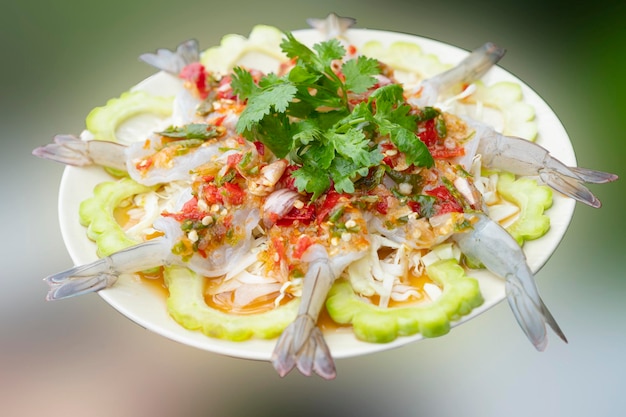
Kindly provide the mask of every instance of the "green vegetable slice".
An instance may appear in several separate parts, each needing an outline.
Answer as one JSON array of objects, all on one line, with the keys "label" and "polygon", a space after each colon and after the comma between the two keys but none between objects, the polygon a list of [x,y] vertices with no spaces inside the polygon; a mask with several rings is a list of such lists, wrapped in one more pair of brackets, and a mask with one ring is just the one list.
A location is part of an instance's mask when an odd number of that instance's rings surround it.
[{"label": "green vegetable slice", "polygon": [[383,45],[380,41],[368,41],[360,48],[360,52],[365,55],[382,61],[396,70],[406,74],[398,74],[403,82],[411,81],[415,82],[427,78],[429,78],[450,68],[450,65],[442,63],[436,55],[424,53],[419,45],[410,42],[402,41],[393,42],[388,46]]},{"label": "green vegetable slice", "polygon": [[427,275],[442,287],[442,295],[431,303],[404,307],[388,308],[381,308],[365,301],[356,294],[349,283],[345,281],[337,281],[329,293],[326,306],[331,318],[339,324],[352,324],[356,337],[367,342],[378,343],[386,343],[394,340],[398,337],[420,333],[425,337],[437,337],[448,333],[451,327],[450,322],[470,313],[473,309],[484,302],[477,280],[466,276],[463,268],[453,258],[435,262],[426,268]]},{"label": "green vegetable slice", "polygon": [[266,25],[256,25],[252,30],[247,38],[237,34],[229,34],[222,37],[220,45],[209,48],[201,54],[200,61],[208,71],[224,75],[237,66],[246,66],[249,62],[253,63],[254,67],[262,70],[267,73],[276,72],[281,62],[288,60],[279,46],[284,36],[282,31],[275,27]]},{"label": "green vegetable slice", "polygon": [[198,330],[210,337],[235,341],[244,341],[253,337],[265,339],[275,338],[296,318],[299,302],[298,298],[284,305],[263,313],[247,315],[228,314],[212,308],[205,303],[203,292],[205,278],[184,267],[173,266],[164,268],[164,278],[170,294],[167,303],[168,311],[175,321],[188,330]]},{"label": "green vegetable slice", "polygon": [[490,119],[486,109],[491,109],[496,113],[501,120],[493,120],[491,124],[497,125],[502,124],[500,131],[506,135],[524,138],[531,141],[535,141],[537,137],[538,129],[535,117],[535,110],[533,106],[523,101],[523,94],[521,86],[518,83],[502,81],[488,86],[481,81],[477,81],[473,83],[476,89],[472,94],[463,99],[463,103],[481,107],[483,113],[482,118]]},{"label": "green vegetable slice", "polygon": [[114,211],[123,201],[136,195],[154,190],[156,188],[142,185],[129,178],[125,178],[118,181],[109,181],[98,184],[94,189],[93,196],[81,202],[79,209],[79,218],[81,225],[87,227],[87,236],[97,244],[97,256],[104,257],[138,243],[140,243],[128,237],[114,217]]},{"label": "green vegetable slice", "polygon": [[549,216],[545,215],[544,211],[551,207],[553,194],[551,189],[546,186],[539,185],[535,180],[527,178],[518,178],[517,180],[513,174],[503,172],[499,174],[499,178],[496,187],[499,194],[505,199],[517,205],[520,209],[520,213],[517,220],[506,229],[517,241],[521,246],[527,240],[533,240],[542,237],[550,229],[550,220]]},{"label": "green vegetable slice", "polygon": [[88,115],[86,119],[86,128],[93,134],[95,139],[108,141],[119,142],[116,133],[117,128],[125,121],[132,117],[144,114],[154,114],[161,117],[169,117],[172,113],[173,97],[165,97],[152,95],[143,91],[131,91],[123,93],[119,98],[110,99],[105,106],[94,108]]}]

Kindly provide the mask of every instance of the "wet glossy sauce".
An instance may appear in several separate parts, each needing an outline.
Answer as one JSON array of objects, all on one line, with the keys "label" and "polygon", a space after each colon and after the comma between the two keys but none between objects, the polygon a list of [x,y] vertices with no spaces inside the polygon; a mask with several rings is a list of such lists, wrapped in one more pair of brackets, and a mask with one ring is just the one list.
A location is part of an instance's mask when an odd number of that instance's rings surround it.
[{"label": "wet glossy sauce", "polygon": [[[273,310],[275,307],[275,301],[279,294],[278,292],[265,295],[257,298],[250,303],[242,307],[234,305],[234,292],[225,292],[217,294],[210,294],[210,289],[218,285],[220,280],[206,279],[204,299],[207,305],[210,307],[226,313],[244,315],[257,314]],[[293,295],[288,294],[280,301],[279,305],[284,305],[293,299]]]},{"label": "wet glossy sauce", "polygon": [[[275,293],[260,297],[242,308],[233,306],[234,296],[232,292],[228,292],[217,294],[209,294],[212,287],[219,285],[219,280],[207,279],[206,281],[204,298],[206,303],[210,307],[226,313],[242,315],[258,314],[269,311],[275,308],[275,300],[279,293]],[[389,300],[388,308],[411,306],[423,302],[427,302],[431,299],[424,290],[424,284],[434,282],[425,275],[418,275],[410,274],[405,279],[404,283],[411,286],[418,292],[419,296],[413,295],[404,301]],[[155,271],[136,273],[142,283],[149,289],[165,300],[170,296],[163,275],[163,267]],[[325,331],[338,331],[352,327],[349,325],[342,325],[334,322],[327,311],[323,308],[318,319],[318,326]],[[117,222],[124,228],[129,228],[135,223],[128,214],[129,210],[133,208],[132,204],[128,204],[121,207],[116,208],[113,214]],[[378,305],[380,300],[379,296],[367,297],[373,305]],[[280,305],[284,305],[294,298],[288,294],[281,300]],[[149,239],[161,236],[162,232],[156,232],[152,235],[147,237]],[[385,257],[388,253],[380,253],[381,258]]]}]

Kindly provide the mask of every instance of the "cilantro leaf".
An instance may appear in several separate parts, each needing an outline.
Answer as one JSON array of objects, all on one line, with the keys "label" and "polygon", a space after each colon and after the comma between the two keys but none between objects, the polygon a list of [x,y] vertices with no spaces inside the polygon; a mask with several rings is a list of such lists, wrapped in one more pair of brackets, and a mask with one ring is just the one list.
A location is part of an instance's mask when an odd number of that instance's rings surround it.
[{"label": "cilantro leaf", "polygon": [[297,188],[312,194],[312,200],[315,200],[330,187],[331,183],[328,173],[312,165],[304,165],[291,173],[292,177],[295,179],[294,183]]},{"label": "cilantro leaf", "polygon": [[291,33],[286,32],[281,47],[284,53],[295,62],[293,68],[284,76],[269,74],[262,77],[257,84],[251,74],[240,68],[235,69],[231,86],[240,99],[248,101],[246,107],[240,115],[236,128],[237,132],[252,141],[262,141],[278,158],[287,157],[302,166],[292,173],[297,189],[312,194],[313,201],[332,186],[339,192],[355,192],[355,182],[369,175],[370,169],[380,165],[384,156],[375,143],[378,136],[388,136],[398,149],[405,154],[408,164],[431,166],[434,162],[426,146],[416,135],[417,117],[403,98],[404,91],[401,85],[393,84],[376,89],[366,101],[356,104],[349,102],[349,93],[360,94],[367,92],[376,85],[381,66],[377,60],[361,56],[343,62],[339,73],[335,64],[345,56],[346,50],[337,39],[317,43],[311,48],[298,41]]},{"label": "cilantro leaf", "polygon": [[406,157],[407,164],[414,164],[419,166],[430,167],[435,163],[427,147],[416,135],[417,123],[416,117],[410,114],[411,107],[404,102],[402,86],[395,84],[391,84],[377,89],[369,98],[370,103],[375,102],[376,113],[372,116],[377,121],[379,128],[380,135],[389,135],[391,140]]},{"label": "cilantro leaf", "polygon": [[231,86],[235,94],[238,95],[241,100],[245,100],[254,95],[259,89],[254,80],[251,73],[240,67],[233,68],[233,75],[231,79]]},{"label": "cilantro leaf", "polygon": [[408,164],[414,164],[418,166],[431,167],[434,165],[434,160],[427,147],[416,135],[414,132],[398,125],[392,125],[389,130],[392,142],[397,146],[400,151],[404,153]]},{"label": "cilantro leaf", "polygon": [[318,72],[323,72],[324,66],[312,50],[297,40],[290,31],[285,33],[286,38],[281,42],[280,46],[283,52],[291,59],[297,59],[297,65],[301,65]]},{"label": "cilantro leaf", "polygon": [[248,102],[237,123],[236,128],[239,133],[251,130],[254,125],[262,120],[273,112],[281,113],[285,112],[290,103],[296,95],[297,89],[293,84],[285,80],[282,80],[257,90],[248,98]]},{"label": "cilantro leaf", "polygon": [[277,157],[282,158],[291,152],[294,146],[293,131],[291,128],[287,115],[283,113],[277,113],[265,117],[254,125],[251,130],[242,131],[242,135],[252,141],[260,141],[272,151]]},{"label": "cilantro leaf", "polygon": [[338,157],[333,160],[329,171],[334,184],[334,188],[338,192],[354,193],[355,189],[354,185],[354,181],[369,174],[369,169],[361,166],[344,158]]},{"label": "cilantro leaf", "polygon": [[376,84],[377,80],[373,76],[380,73],[379,62],[374,59],[361,56],[361,57],[347,61],[342,66],[342,72],[345,77],[345,85],[347,90],[356,93],[362,93],[366,91]]},{"label": "cilantro leaf", "polygon": [[340,43],[337,39],[332,39],[325,42],[314,44],[313,49],[317,52],[318,62],[322,64],[324,68],[330,68],[331,64],[335,60],[341,59],[346,53],[345,49]]},{"label": "cilantro leaf", "polygon": [[345,133],[339,133],[332,131],[326,135],[330,143],[338,154],[360,166],[369,166],[370,159],[369,156],[369,141],[361,130],[352,129]]}]

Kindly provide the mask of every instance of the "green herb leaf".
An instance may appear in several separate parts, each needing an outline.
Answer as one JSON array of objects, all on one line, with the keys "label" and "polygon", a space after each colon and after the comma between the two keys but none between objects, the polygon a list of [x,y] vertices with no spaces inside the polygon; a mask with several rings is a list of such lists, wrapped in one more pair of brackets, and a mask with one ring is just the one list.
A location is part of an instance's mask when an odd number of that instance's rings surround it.
[{"label": "green herb leaf", "polygon": [[251,73],[240,67],[233,68],[234,73],[231,79],[231,86],[234,93],[238,96],[240,100],[246,100],[253,95],[258,92],[259,88],[254,81]]},{"label": "green herb leaf", "polygon": [[163,136],[171,138],[198,139],[209,139],[219,135],[214,125],[196,123],[192,123],[181,127],[171,126],[164,130],[157,133]]},{"label": "green herb leaf", "polygon": [[248,102],[244,110],[241,114],[236,127],[239,134],[251,130],[255,123],[259,122],[272,113],[281,113],[285,112],[291,101],[295,97],[297,90],[295,86],[289,82],[283,80],[256,91],[253,95],[249,97]]},{"label": "green herb leaf", "polygon": [[312,200],[315,200],[329,188],[331,184],[328,173],[314,166],[308,165],[304,165],[297,170],[293,171],[292,175],[295,180],[294,185],[300,190],[306,191],[308,193],[312,193]]},{"label": "green herb leaf", "polygon": [[396,145],[399,150],[405,154],[407,163],[426,167],[430,167],[435,163],[427,147],[416,135],[417,123],[416,117],[410,114],[410,106],[404,102],[402,86],[395,84],[390,84],[376,90],[370,97],[369,101],[375,103],[376,112],[373,118],[378,122],[379,130],[382,135],[389,135],[392,142]]},{"label": "green herb leaf", "polygon": [[410,112],[411,107],[404,101],[402,85],[392,84],[375,90],[366,101],[356,104],[350,103],[348,94],[363,94],[376,85],[376,75],[380,73],[380,63],[375,59],[360,57],[344,61],[338,73],[335,64],[346,55],[345,48],[335,39],[315,44],[312,49],[301,43],[290,33],[286,33],[281,46],[284,53],[296,63],[286,76],[267,74],[256,84],[251,74],[240,68],[235,69],[231,85],[240,98],[248,101],[237,122],[237,131],[249,140],[262,142],[278,157],[287,157],[303,166],[292,173],[297,189],[311,194],[315,200],[333,184],[336,191],[352,193],[355,189],[354,182],[369,175],[370,168],[380,165],[383,157],[375,142],[376,136],[387,136],[406,157],[408,163],[429,167],[434,163],[427,148],[414,133],[417,129],[417,117]]},{"label": "green herb leaf", "polygon": [[342,67],[342,72],[345,78],[345,85],[347,90],[356,93],[363,93],[375,85],[377,81],[373,76],[380,73],[379,63],[377,60],[361,56],[355,59],[350,60],[344,63]]}]

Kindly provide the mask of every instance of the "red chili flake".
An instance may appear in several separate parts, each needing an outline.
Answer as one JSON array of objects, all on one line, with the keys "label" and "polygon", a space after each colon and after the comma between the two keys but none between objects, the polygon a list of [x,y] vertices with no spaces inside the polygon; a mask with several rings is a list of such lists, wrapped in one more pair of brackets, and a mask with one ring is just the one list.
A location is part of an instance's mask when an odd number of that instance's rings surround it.
[{"label": "red chili flake", "polygon": [[308,225],[315,217],[315,207],[311,204],[306,205],[299,209],[294,207],[281,218],[276,220],[276,225],[282,227],[291,225],[297,221],[303,224]]},{"label": "red chili flake", "polygon": [[187,220],[192,220],[197,221],[202,219],[206,215],[198,210],[198,199],[194,196],[188,201],[184,204],[180,212],[176,213],[172,213],[164,212],[163,215],[171,217],[180,222]]},{"label": "red chili flake", "polygon": [[[384,143],[380,145],[381,152],[383,155],[383,163],[389,167],[394,168],[397,164],[400,153],[394,145],[390,143]],[[386,155],[387,151],[396,151],[391,155]]]},{"label": "red chili flake", "polygon": [[388,211],[388,204],[387,197],[383,197],[376,203],[375,207],[376,211],[383,215],[386,215]]},{"label": "red chili flake", "polygon": [[206,203],[210,205],[215,204],[219,204],[223,203],[223,199],[216,185],[212,183],[202,185],[202,195]]},{"label": "red chili flake", "polygon": [[208,95],[207,85],[206,83],[207,77],[207,73],[205,67],[200,63],[196,62],[188,65],[183,68],[179,74],[179,77],[190,82],[194,85],[197,90],[200,97],[204,100]]},{"label": "red chili flake", "polygon": [[276,264],[279,264],[281,260],[285,259],[286,257],[286,249],[283,240],[277,237],[273,237],[275,238],[272,238],[272,246],[274,250],[274,252],[278,255],[278,259],[274,259]]},{"label": "red chili flake", "polygon": [[245,198],[245,192],[238,184],[234,183],[227,182],[223,184],[220,190],[223,197],[226,202],[232,205],[238,205],[242,204]]},{"label": "red chili flake", "polygon": [[447,188],[443,184],[430,190],[425,191],[425,194],[432,196],[437,198],[437,205],[438,207],[437,214],[444,214],[452,212],[463,212],[463,209],[460,203],[455,199]]},{"label": "red chili flake", "polygon": [[465,155],[465,150],[463,147],[457,146],[453,148],[449,148],[438,146],[433,147],[428,149],[430,152],[433,158],[438,159],[444,159],[453,158]]},{"label": "red chili flake", "polygon": [[256,148],[258,154],[262,157],[265,155],[265,146],[262,142],[256,141],[255,140],[254,145]]},{"label": "red chili flake", "polygon": [[298,239],[293,250],[293,257],[296,259],[300,259],[303,254],[314,242],[308,235],[301,235]]},{"label": "red chili flake", "polygon": [[424,130],[418,134],[418,136],[422,142],[423,142],[429,147],[433,146],[437,143],[438,137],[435,126],[435,122],[434,119],[430,119],[424,122]]},{"label": "red chili flake", "polygon": [[228,115],[223,115],[214,118],[211,123],[216,126],[222,126],[223,123],[227,116]]},{"label": "red chili flake", "polygon": [[154,160],[151,158],[150,158],[139,161],[135,166],[138,171],[145,171],[149,169],[154,164]]},{"label": "red chili flake", "polygon": [[220,99],[224,99],[235,100],[236,96],[233,92],[231,85],[231,76],[227,75],[220,79],[216,94],[216,98]]},{"label": "red chili flake", "polygon": [[345,194],[341,194],[331,189],[326,195],[322,203],[317,212],[317,218],[318,222],[322,222],[327,217],[343,196],[348,196]]},{"label": "red chili flake", "polygon": [[232,168],[238,165],[242,158],[242,154],[240,153],[236,153],[234,154],[230,154],[227,159],[227,166]]},{"label": "red chili flake", "polygon": [[295,179],[292,175],[293,172],[299,169],[299,167],[295,165],[290,165],[286,167],[286,168],[278,182],[278,188],[286,188],[295,191],[299,191],[295,185]]},{"label": "red chili flake", "polygon": [[420,203],[417,202],[412,200],[409,200],[407,203],[408,206],[413,212],[420,213],[421,207]]}]

